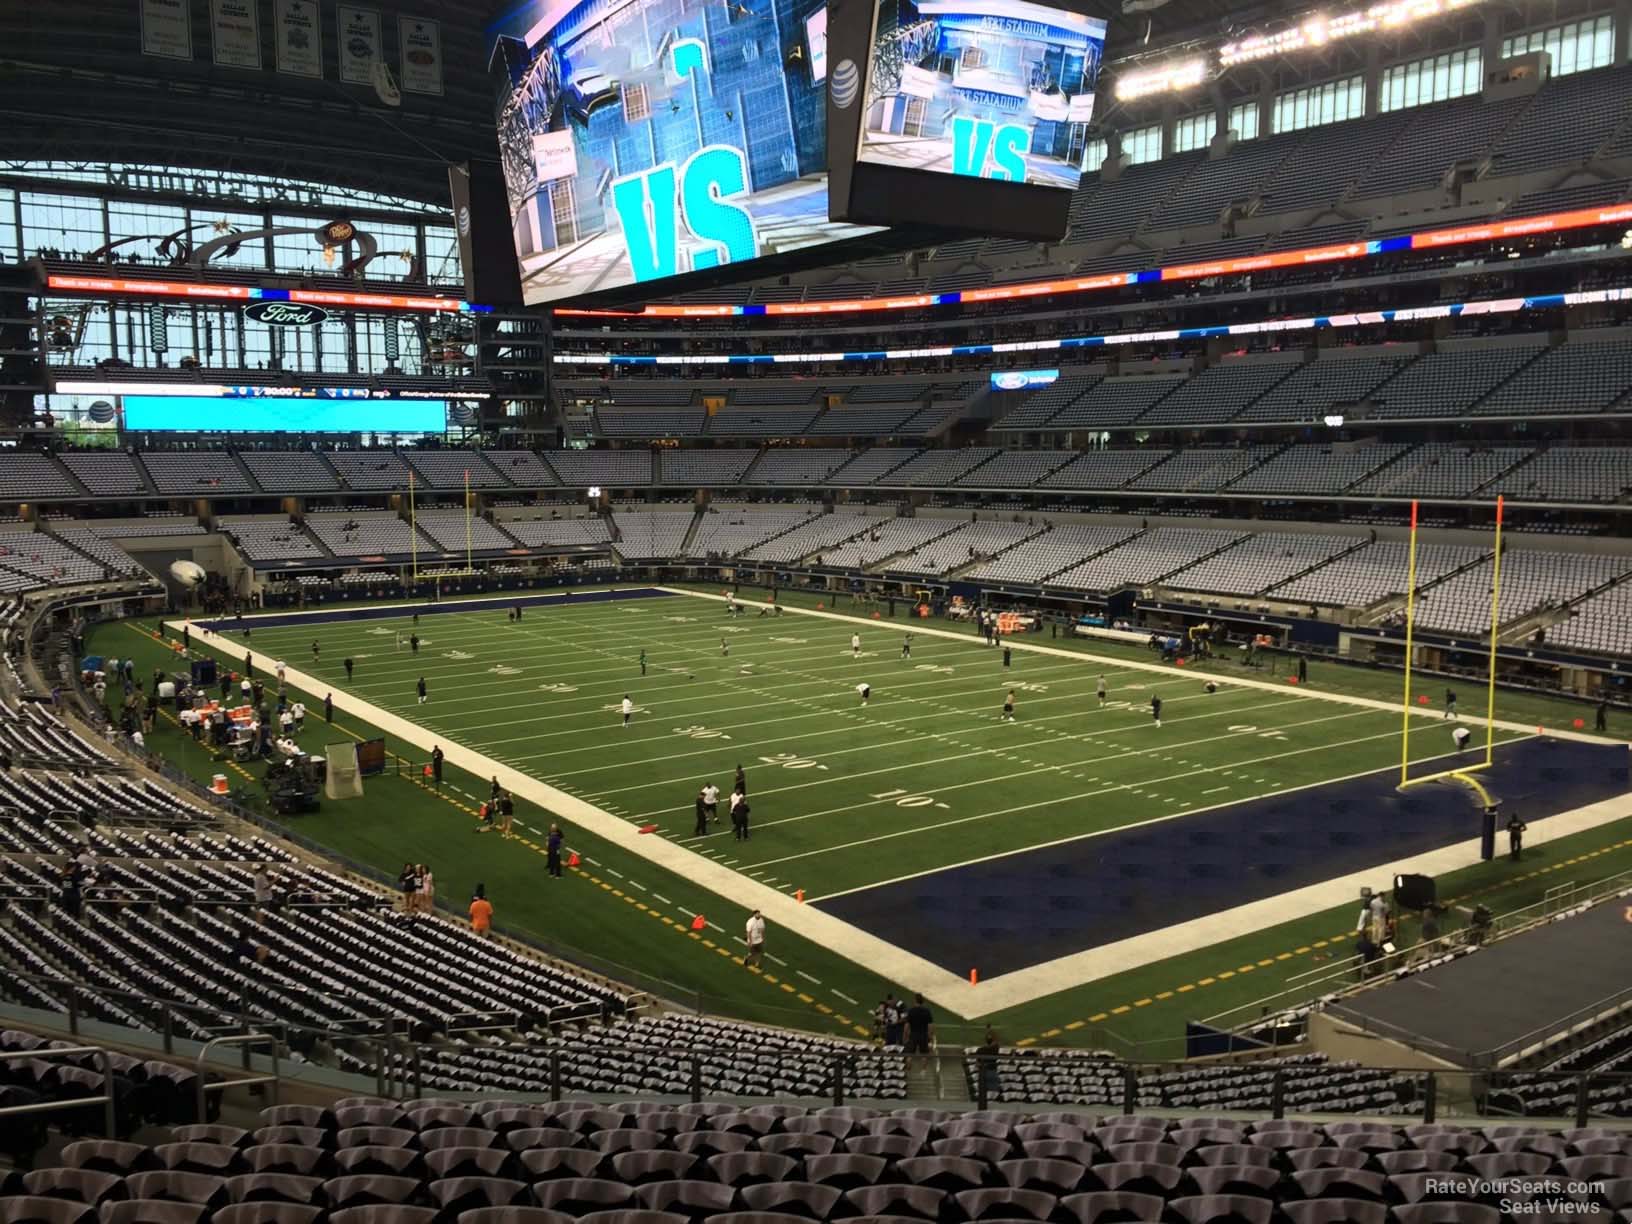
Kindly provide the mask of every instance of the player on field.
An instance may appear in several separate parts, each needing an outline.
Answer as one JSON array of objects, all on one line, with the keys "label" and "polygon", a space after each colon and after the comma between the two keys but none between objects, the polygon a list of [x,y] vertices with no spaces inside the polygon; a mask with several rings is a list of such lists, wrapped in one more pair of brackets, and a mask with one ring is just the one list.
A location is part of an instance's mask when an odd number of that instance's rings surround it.
[{"label": "player on field", "polygon": [[721,649],[722,657],[729,657],[729,640],[723,637],[721,638]]},{"label": "player on field", "polygon": [[1015,690],[1012,689],[1008,691],[1004,702],[1002,720],[1011,722],[1014,721],[1015,698]]},{"label": "player on field", "polygon": [[861,703],[864,707],[869,703],[871,691],[870,685],[865,683],[856,685],[856,689],[860,695],[861,699]]},{"label": "player on field", "polygon": [[1099,704],[1102,708],[1105,704],[1107,699],[1107,687],[1105,677],[1101,674],[1097,680],[1096,690]]},{"label": "player on field", "polygon": [[312,644],[312,650],[314,665],[320,660],[320,644],[318,641],[314,640]]},{"label": "player on field", "polygon": [[1154,723],[1157,727],[1161,726],[1161,717],[1162,701],[1159,695],[1153,695],[1150,701],[1150,705]]},{"label": "player on field", "polygon": [[1454,690],[1447,688],[1445,698],[1444,719],[1451,719],[1457,717],[1457,698]]},{"label": "player on field", "polygon": [[901,657],[908,660],[911,656],[912,634],[909,632],[904,634]]},{"label": "player on field", "polygon": [[626,694],[622,699],[621,705],[622,721],[623,727],[627,728],[630,724],[634,708],[631,698]]},{"label": "player on field", "polygon": [[859,634],[853,633],[851,640],[851,646],[853,657],[859,657],[861,645],[861,640]]},{"label": "player on field", "polygon": [[639,663],[642,676],[647,675],[647,657],[645,649],[641,648],[639,656]]},{"label": "player on field", "polygon": [[417,694],[417,704],[424,704],[428,698],[428,691],[426,681],[422,675],[418,680],[416,688]]}]

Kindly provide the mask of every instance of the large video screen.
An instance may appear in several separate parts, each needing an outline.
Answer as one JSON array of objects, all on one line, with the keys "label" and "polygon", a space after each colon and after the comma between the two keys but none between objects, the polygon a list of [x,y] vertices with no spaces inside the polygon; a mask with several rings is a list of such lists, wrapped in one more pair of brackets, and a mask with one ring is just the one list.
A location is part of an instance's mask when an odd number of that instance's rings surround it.
[{"label": "large video screen", "polygon": [[286,432],[380,433],[406,435],[440,434],[447,429],[447,406],[444,400],[301,397],[259,395],[221,399],[201,396],[127,395],[120,397],[125,429],[132,431],[231,432]]},{"label": "large video screen", "polygon": [[1074,190],[1078,184],[1107,26],[1101,19],[1025,0],[877,0],[865,112],[856,160],[875,164]]},{"label": "large video screen", "polygon": [[525,300],[538,303],[623,288],[868,234],[870,227],[828,221],[825,0],[740,0],[678,5],[666,0],[556,2],[528,0],[490,26],[500,150]]}]

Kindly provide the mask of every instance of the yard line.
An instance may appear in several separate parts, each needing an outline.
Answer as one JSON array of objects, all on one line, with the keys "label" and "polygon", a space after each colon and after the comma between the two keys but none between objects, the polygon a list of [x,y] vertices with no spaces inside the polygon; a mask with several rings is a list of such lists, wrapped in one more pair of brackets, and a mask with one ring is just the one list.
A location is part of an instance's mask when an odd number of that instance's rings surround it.
[{"label": "yard line", "polygon": [[821,981],[802,970],[795,970],[796,974],[815,985],[822,985]]},{"label": "yard line", "polygon": [[[1255,801],[1263,796],[1245,796],[1241,798],[1158,816],[1114,829],[1075,834],[1026,847],[1016,847],[945,867],[931,868],[835,892],[815,900],[829,900],[900,883],[949,870],[957,870],[1037,850],[1049,849],[1074,842],[1181,818],[1206,810],[1219,810]],[[1288,789],[1283,793],[1290,794],[1394,771],[1398,767],[1391,764],[1334,778],[1307,783]],[[1461,754],[1453,752],[1414,759],[1411,764],[1418,765],[1455,758]],[[1533,733],[1516,735],[1503,743],[1514,743],[1537,737]],[[1026,973],[1047,966],[1045,964],[1013,972]]]},{"label": "yard line", "polygon": [[833,987],[832,993],[836,996],[845,1001],[853,1006],[860,1006],[859,1002]]},{"label": "yard line", "polygon": [[[874,775],[895,773],[908,768],[943,765],[948,762],[999,753],[997,749],[980,749],[953,756],[906,764],[896,764],[873,770],[847,774],[835,779],[820,779],[785,787],[762,789],[757,795],[776,794],[827,784],[832,781],[847,782]],[[864,804],[856,804],[762,822],[760,828],[769,828],[817,817],[846,813],[884,801]],[[1346,711],[1341,714],[1280,725],[1274,730],[1291,730],[1304,726],[1379,712],[1373,711]],[[985,778],[920,792],[930,796],[978,785],[992,785],[994,778]],[[1076,767],[1074,762],[1005,775],[1005,780],[1041,773],[1066,772]],[[1247,738],[1261,733],[1260,727],[1248,732],[1232,732],[1195,741],[1199,743],[1211,743],[1221,740]],[[1152,750],[1133,750],[1095,759],[1097,765],[1146,755]],[[1143,731],[1144,723],[1067,739],[1095,742],[1094,735],[1109,735],[1127,731]],[[637,818],[648,819],[689,809],[679,806],[645,812]],[[1273,707],[1292,702],[1272,702],[1256,707],[1241,707],[1241,711]],[[1173,724],[1201,720],[1188,718],[1169,720]],[[676,838],[682,845],[697,839]]]},{"label": "yard line", "polygon": [[1225,785],[1200,792],[1204,795],[1208,795],[1222,792],[1230,789],[1229,785]]},{"label": "yard line", "polygon": [[[1056,803],[1071,802],[1126,790],[1126,786],[1114,786],[1100,790],[1017,806],[893,832],[766,861],[760,866],[769,866],[822,854],[827,854],[924,832],[930,832],[1000,816],[1011,815]],[[1183,811],[1164,814],[1114,827],[1091,831],[1058,841],[1017,848],[1012,853],[1139,828],[1183,817],[1203,809],[1194,808]],[[1259,758],[1263,760],[1272,760],[1314,752],[1330,750],[1330,745],[1324,744]],[[1169,776],[1168,781],[1214,772],[1210,769],[1197,769],[1189,773]],[[1396,731],[1346,741],[1352,744],[1387,738]],[[829,894],[824,899],[846,895],[875,885],[866,885]],[[932,871],[955,869],[968,864],[960,863],[937,868]],[[1260,796],[1254,796],[1237,802],[1247,802]],[[1366,771],[1373,774],[1379,770]]]},{"label": "yard line", "polygon": [[655,900],[665,905],[672,905],[673,903],[667,898],[654,892],[652,895]]}]

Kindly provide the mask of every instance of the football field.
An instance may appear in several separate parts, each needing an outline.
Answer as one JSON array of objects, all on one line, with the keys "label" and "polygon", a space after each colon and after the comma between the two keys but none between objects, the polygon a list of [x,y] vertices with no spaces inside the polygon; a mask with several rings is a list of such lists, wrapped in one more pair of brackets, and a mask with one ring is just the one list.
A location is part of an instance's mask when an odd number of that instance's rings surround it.
[{"label": "football field", "polygon": [[[1220,807],[1398,766],[1400,754],[1399,710],[1339,702],[1291,686],[1221,684],[1207,693],[1205,674],[1181,668],[1026,649],[1049,639],[1024,639],[1005,657],[970,630],[914,631],[901,622],[758,616],[757,604],[732,617],[723,602],[672,595],[529,609],[513,622],[507,608],[386,619],[255,628],[251,645],[263,671],[274,658],[547,784],[769,887],[818,902],[951,868],[1154,822],[1179,821]],[[724,803],[738,764],[748,773],[752,838],[734,840]],[[1422,719],[1411,745],[1417,761],[1447,757],[1450,731]],[[695,798],[707,782],[721,788],[720,818],[706,836],[695,836]],[[635,708],[626,728],[619,709],[626,694]],[[1005,721],[1002,705],[1012,692],[1015,716]],[[347,656],[356,663],[349,683],[341,663]]]}]

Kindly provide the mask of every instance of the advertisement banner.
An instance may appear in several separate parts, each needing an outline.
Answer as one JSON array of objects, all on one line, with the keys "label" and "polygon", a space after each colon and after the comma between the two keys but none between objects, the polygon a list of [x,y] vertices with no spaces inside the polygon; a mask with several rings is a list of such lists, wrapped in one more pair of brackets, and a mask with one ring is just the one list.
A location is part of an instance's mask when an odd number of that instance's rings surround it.
[{"label": "advertisement banner", "polygon": [[262,68],[262,54],[258,21],[259,15],[258,0],[211,0],[211,24],[213,59],[217,66],[254,70]]},{"label": "advertisement banner", "polygon": [[320,79],[323,75],[320,12],[317,0],[275,0],[274,14],[277,71],[283,74]]},{"label": "advertisement banner", "polygon": [[341,4],[336,8],[339,37],[338,52],[341,81],[352,84],[373,85],[373,65],[384,58],[380,10]]},{"label": "advertisement banner", "polygon": [[142,50],[146,55],[185,60],[193,59],[190,0],[141,0],[141,15]]},{"label": "advertisement banner", "polygon": [[444,94],[443,79],[443,57],[439,22],[416,17],[400,16],[399,20],[400,86],[403,91],[440,96]]}]

